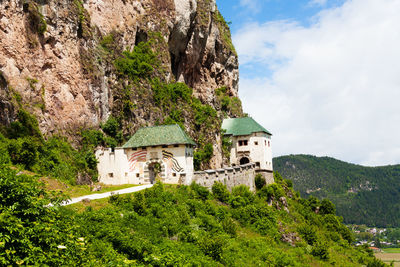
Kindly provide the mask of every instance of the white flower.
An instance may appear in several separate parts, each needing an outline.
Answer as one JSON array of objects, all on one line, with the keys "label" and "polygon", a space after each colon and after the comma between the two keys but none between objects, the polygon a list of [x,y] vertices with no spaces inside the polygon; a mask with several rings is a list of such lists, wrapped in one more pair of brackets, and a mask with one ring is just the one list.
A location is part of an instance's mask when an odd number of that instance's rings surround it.
[{"label": "white flower", "polygon": [[62,249],[66,249],[66,246],[62,245],[58,245],[57,248]]}]

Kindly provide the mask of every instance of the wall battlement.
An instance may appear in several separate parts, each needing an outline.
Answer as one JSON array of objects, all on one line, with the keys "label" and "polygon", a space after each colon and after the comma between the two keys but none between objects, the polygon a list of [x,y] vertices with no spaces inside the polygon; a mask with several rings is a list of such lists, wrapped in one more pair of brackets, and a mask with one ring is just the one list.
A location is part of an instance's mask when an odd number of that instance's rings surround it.
[{"label": "wall battlement", "polygon": [[250,163],[242,165],[213,170],[198,171],[193,173],[193,181],[200,185],[211,189],[215,182],[220,182],[226,185],[230,192],[234,186],[245,185],[249,187],[251,191],[255,191],[255,184],[254,179],[256,174],[259,173],[263,175],[266,180],[266,184],[270,184],[274,182],[272,172],[260,170],[257,168],[255,163]]}]

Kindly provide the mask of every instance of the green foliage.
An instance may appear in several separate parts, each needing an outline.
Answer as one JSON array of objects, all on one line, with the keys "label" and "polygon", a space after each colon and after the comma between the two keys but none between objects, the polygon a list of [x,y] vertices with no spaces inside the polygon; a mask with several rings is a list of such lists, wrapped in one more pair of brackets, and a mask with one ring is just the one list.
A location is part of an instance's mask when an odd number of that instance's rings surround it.
[{"label": "green foliage", "polygon": [[120,74],[128,77],[132,80],[135,81],[141,78],[149,78],[153,71],[154,67],[157,63],[157,58],[153,51],[148,43],[141,42],[134,47],[133,51],[123,51],[123,57],[116,59],[114,63],[115,67]]},{"label": "green foliage", "polygon": [[[392,226],[396,227],[400,226],[400,206],[396,204],[400,198],[400,191],[396,189],[400,188],[400,165],[396,165],[379,167],[367,167],[351,164],[328,157],[318,157],[307,155],[292,155],[274,158],[274,169],[280,172],[286,177],[293,181],[295,191],[299,190],[301,195],[305,197],[312,195],[321,199],[328,199],[334,203],[337,209],[337,214],[343,217],[346,224],[366,224],[372,226],[385,227]],[[380,208],[384,205],[385,209]]]},{"label": "green foliage", "polygon": [[328,244],[324,242],[317,242],[313,247],[311,253],[314,256],[318,257],[323,260],[325,260],[329,259],[329,253],[328,248],[329,250]]},{"label": "green foliage", "polygon": [[[15,171],[8,168],[0,168],[0,223],[1,227],[0,244],[0,265],[5,266],[28,265],[66,266],[69,265],[83,265],[88,264],[90,258],[85,254],[86,242],[76,234],[76,226],[69,220],[64,218],[58,209],[57,204],[64,199],[59,196],[51,195],[44,191],[42,185],[36,182],[34,178],[19,174]],[[47,206],[52,202],[56,206]]]},{"label": "green foliage", "polygon": [[230,96],[227,87],[223,87],[216,89],[215,94],[216,92],[217,99],[219,102],[222,111],[234,116],[239,117],[243,115],[242,109],[242,105],[240,99],[237,97]]},{"label": "green foliage", "polygon": [[8,146],[8,153],[13,164],[18,165],[16,164],[21,164],[24,168],[28,170],[32,170],[32,168],[38,160],[38,149],[40,145],[35,139],[28,137],[10,140],[9,139]]},{"label": "green foliage", "polygon": [[266,184],[266,180],[265,179],[261,174],[257,174],[255,177],[255,185],[257,190],[259,190],[263,188]]},{"label": "green foliage", "polygon": [[15,139],[25,137],[33,137],[38,139],[42,139],[43,138],[41,133],[39,129],[39,125],[37,120],[33,115],[29,114],[26,110],[22,109],[20,109],[17,114],[17,120],[11,123],[11,124],[7,131],[7,137]]},{"label": "green foliage", "polygon": [[307,224],[303,224],[298,226],[297,230],[300,235],[309,245],[313,245],[317,240],[316,229],[316,227]]},{"label": "green foliage", "polygon": [[207,104],[202,104],[200,100],[193,98],[192,101],[192,106],[191,104],[194,114],[194,123],[196,128],[199,129],[204,127],[204,128],[208,129],[212,128],[214,124],[217,119],[217,114],[216,110],[209,105]]},{"label": "green foliage", "polygon": [[93,130],[84,131],[82,142],[83,142],[83,149],[77,150],[73,148],[65,138],[54,136],[44,140],[38,126],[36,118],[21,108],[18,113],[17,120],[11,123],[10,127],[6,128],[7,137],[0,135],[0,152],[2,152],[0,158],[0,163],[17,165],[24,169],[33,171],[39,174],[51,176],[70,184],[75,184],[77,176],[85,174],[89,175],[93,180],[97,180],[96,160],[91,145],[97,144],[103,140],[102,134]]},{"label": "green foliage", "polygon": [[321,203],[320,209],[320,213],[323,214],[333,214],[333,216],[336,212],[336,208],[334,204],[330,201],[327,199],[323,199]]},{"label": "green foliage", "polygon": [[227,203],[228,203],[230,196],[230,194],[226,186],[226,185],[223,184],[219,182],[215,182],[212,187],[212,191],[214,198],[215,198],[222,202]]},{"label": "green foliage", "polygon": [[101,129],[108,135],[115,138],[120,127],[120,124],[117,119],[112,116],[110,116],[107,121],[103,124],[100,125]]},{"label": "green foliage", "polygon": [[[2,265],[12,264],[64,266],[72,265],[85,266],[122,266],[127,265],[144,266],[292,266],[323,265],[325,260],[331,260],[341,266],[352,266],[374,264],[375,260],[367,251],[342,245],[343,241],[340,235],[334,235],[342,226],[340,219],[332,214],[322,215],[314,212],[303,203],[284,195],[289,200],[290,214],[277,208],[276,202],[270,207],[264,197],[254,194],[245,186],[234,187],[228,204],[216,200],[221,194],[216,192],[215,187],[212,194],[205,188],[194,183],[190,186],[169,186],[158,183],[151,188],[132,194],[111,196],[108,205],[101,209],[87,207],[85,211],[75,213],[74,207],[60,208],[47,206],[51,198],[36,184],[23,175],[16,176],[14,171],[0,168],[0,223],[5,227],[0,238],[0,245],[8,249],[0,250],[0,261]],[[298,246],[292,247],[281,241],[283,234],[297,232],[312,245],[304,245],[300,242]],[[285,192],[284,185],[277,183],[275,191]],[[240,205],[230,201],[238,197]],[[54,198],[56,204],[62,198]],[[301,222],[302,227],[295,228]]]},{"label": "green foliage", "polygon": [[207,143],[201,150],[201,148],[197,149],[198,150],[194,152],[194,166],[195,170],[200,170],[202,165],[203,164],[209,162],[213,154],[213,147],[211,143]]}]

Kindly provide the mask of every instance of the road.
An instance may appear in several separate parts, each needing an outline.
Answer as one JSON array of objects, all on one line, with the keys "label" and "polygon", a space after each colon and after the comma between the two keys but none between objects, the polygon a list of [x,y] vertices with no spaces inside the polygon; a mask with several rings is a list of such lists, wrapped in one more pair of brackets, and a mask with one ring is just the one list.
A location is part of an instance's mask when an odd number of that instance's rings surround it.
[{"label": "road", "polygon": [[112,196],[110,195],[119,194],[119,195],[124,194],[131,193],[143,190],[147,188],[151,188],[154,184],[149,184],[147,185],[137,186],[109,192],[103,193],[93,194],[77,197],[67,201],[62,204],[63,206],[68,205],[69,205],[80,202],[84,199],[88,199],[92,200],[106,198]]}]

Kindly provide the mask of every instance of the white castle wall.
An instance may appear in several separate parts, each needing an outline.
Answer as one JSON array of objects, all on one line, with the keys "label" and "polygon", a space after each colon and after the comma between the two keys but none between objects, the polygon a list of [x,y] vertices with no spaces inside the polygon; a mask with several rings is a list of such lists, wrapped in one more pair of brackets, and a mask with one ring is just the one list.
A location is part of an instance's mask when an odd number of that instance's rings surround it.
[{"label": "white castle wall", "polygon": [[96,150],[96,157],[98,161],[98,167],[99,179],[100,183],[117,185],[124,184],[146,184],[150,183],[150,176],[149,165],[153,163],[158,162],[161,166],[161,170],[160,175],[162,182],[166,183],[175,184],[181,183],[190,184],[192,180],[193,170],[193,148],[190,146],[180,145],[160,146],[134,149],[130,148],[129,149],[117,148],[113,151],[109,148]]}]

